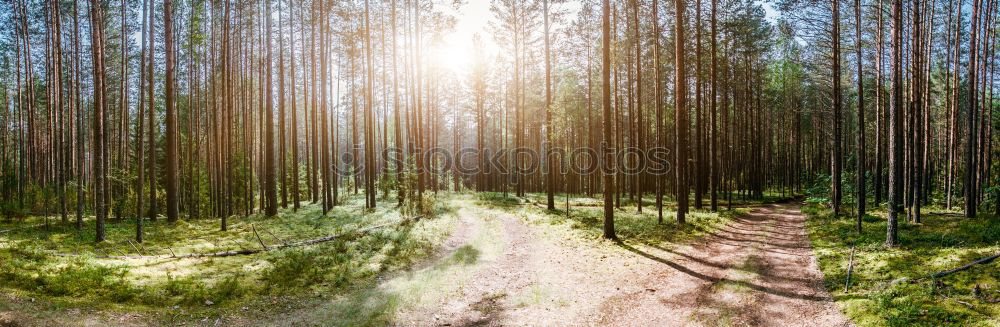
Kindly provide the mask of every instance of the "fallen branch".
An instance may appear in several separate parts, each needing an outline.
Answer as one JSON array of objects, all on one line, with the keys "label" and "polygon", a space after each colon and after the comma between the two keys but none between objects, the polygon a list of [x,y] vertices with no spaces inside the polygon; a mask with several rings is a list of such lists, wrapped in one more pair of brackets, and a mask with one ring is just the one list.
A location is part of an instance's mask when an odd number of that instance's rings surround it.
[{"label": "fallen branch", "polygon": [[979,259],[973,262],[957,268],[949,270],[938,272],[931,275],[925,277],[920,279],[932,278],[933,279],[939,278],[958,272],[970,269],[976,265],[983,264],[987,264],[991,262],[1000,257],[1000,253],[992,256]]},{"label": "fallen branch", "polygon": [[279,241],[285,245],[288,245],[288,243],[282,239],[278,237],[267,229],[262,229],[271,236]]},{"label": "fallen branch", "polygon": [[851,251],[849,262],[849,267],[848,267],[846,279],[844,292],[846,293],[849,292],[850,285],[852,272],[853,268],[853,264],[855,252],[855,248],[852,244]]},{"label": "fallen branch", "polygon": [[117,245],[117,244],[109,242],[110,243],[113,250],[117,252],[123,256],[127,256],[127,254],[126,252],[119,249]]},{"label": "fallen branch", "polygon": [[135,244],[132,240],[128,240],[129,244],[133,247],[134,250],[141,255],[144,255],[143,251],[140,251],[138,247],[137,248]]},{"label": "fallen branch", "polygon": [[268,248],[268,247],[262,240],[257,232],[255,227],[254,224],[251,224],[252,230],[258,241],[264,250],[267,250]]}]

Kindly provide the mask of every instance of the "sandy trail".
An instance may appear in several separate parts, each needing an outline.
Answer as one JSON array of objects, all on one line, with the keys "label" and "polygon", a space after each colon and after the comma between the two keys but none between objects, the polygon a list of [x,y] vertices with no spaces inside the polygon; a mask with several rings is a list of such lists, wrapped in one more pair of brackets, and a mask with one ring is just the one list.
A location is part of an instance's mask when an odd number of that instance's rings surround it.
[{"label": "sandy trail", "polygon": [[428,291],[437,295],[400,308],[393,319],[396,325],[445,326],[491,325],[527,325],[730,326],[844,326],[850,323],[838,310],[822,286],[822,276],[811,252],[805,228],[805,217],[795,204],[781,204],[756,208],[750,214],[736,219],[698,242],[673,248],[627,242],[600,244],[545,234],[544,230],[526,225],[520,217],[493,210],[491,223],[474,222],[475,218],[463,217],[461,226],[445,247],[454,251],[478,233],[493,247],[482,251],[481,260],[465,268],[467,273],[442,277],[448,282]]}]

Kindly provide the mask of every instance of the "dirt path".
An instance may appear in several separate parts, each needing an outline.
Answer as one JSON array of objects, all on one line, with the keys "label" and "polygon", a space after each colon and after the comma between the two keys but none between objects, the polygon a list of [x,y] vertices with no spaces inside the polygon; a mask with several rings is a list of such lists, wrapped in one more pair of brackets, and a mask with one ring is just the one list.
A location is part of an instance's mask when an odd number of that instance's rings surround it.
[{"label": "dirt path", "polygon": [[[421,270],[406,278],[425,280],[430,273],[443,282],[420,289],[421,295],[398,309],[392,320],[394,324],[427,326],[506,325],[643,325],[677,326],[681,325],[736,326],[841,326],[850,324],[830,299],[822,285],[822,277],[812,256],[804,226],[806,220],[796,205],[773,205],[755,209],[748,215],[737,219],[697,243],[672,249],[642,244],[607,242],[594,247],[593,242],[564,237],[546,228],[532,228],[519,217],[493,210],[483,222],[466,216],[447,247],[453,252],[474,251],[476,258],[464,265],[442,267],[439,263]],[[385,285],[407,284],[396,280]],[[454,260],[454,254],[441,260]]]},{"label": "dirt path", "polygon": [[649,289],[657,290],[656,294],[626,294],[606,301],[600,321],[612,323],[634,321],[642,324],[663,325],[811,326],[842,326],[850,324],[835,306],[822,284],[822,275],[812,254],[805,228],[805,218],[796,205],[771,205],[755,209],[748,215],[739,218],[695,244],[674,249],[668,249],[649,246],[623,246],[629,251],[661,264],[651,276],[639,282]]}]

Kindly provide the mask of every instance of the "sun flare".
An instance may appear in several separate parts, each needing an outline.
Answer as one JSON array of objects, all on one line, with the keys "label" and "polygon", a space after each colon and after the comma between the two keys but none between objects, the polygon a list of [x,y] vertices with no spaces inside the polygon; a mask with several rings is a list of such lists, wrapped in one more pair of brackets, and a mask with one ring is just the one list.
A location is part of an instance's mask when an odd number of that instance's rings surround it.
[{"label": "sun flare", "polygon": [[454,73],[463,73],[468,72],[473,62],[473,56],[472,49],[470,45],[471,41],[463,41],[457,40],[458,35],[452,35],[449,39],[433,44],[429,51],[430,59],[435,66],[446,69]]}]

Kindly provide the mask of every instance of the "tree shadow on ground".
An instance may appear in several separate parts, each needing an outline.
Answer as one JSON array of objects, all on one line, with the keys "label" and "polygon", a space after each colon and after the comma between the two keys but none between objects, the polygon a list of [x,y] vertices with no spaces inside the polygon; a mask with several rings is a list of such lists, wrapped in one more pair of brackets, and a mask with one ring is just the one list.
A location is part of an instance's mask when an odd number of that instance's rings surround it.
[{"label": "tree shadow on ground", "polygon": [[616,245],[628,251],[668,266],[678,271],[699,279],[713,283],[725,282],[738,285],[762,292],[783,297],[814,301],[828,301],[828,299],[820,296],[802,294],[769,288],[750,282],[712,276],[699,272],[669,260],[654,255],[619,241]]}]

